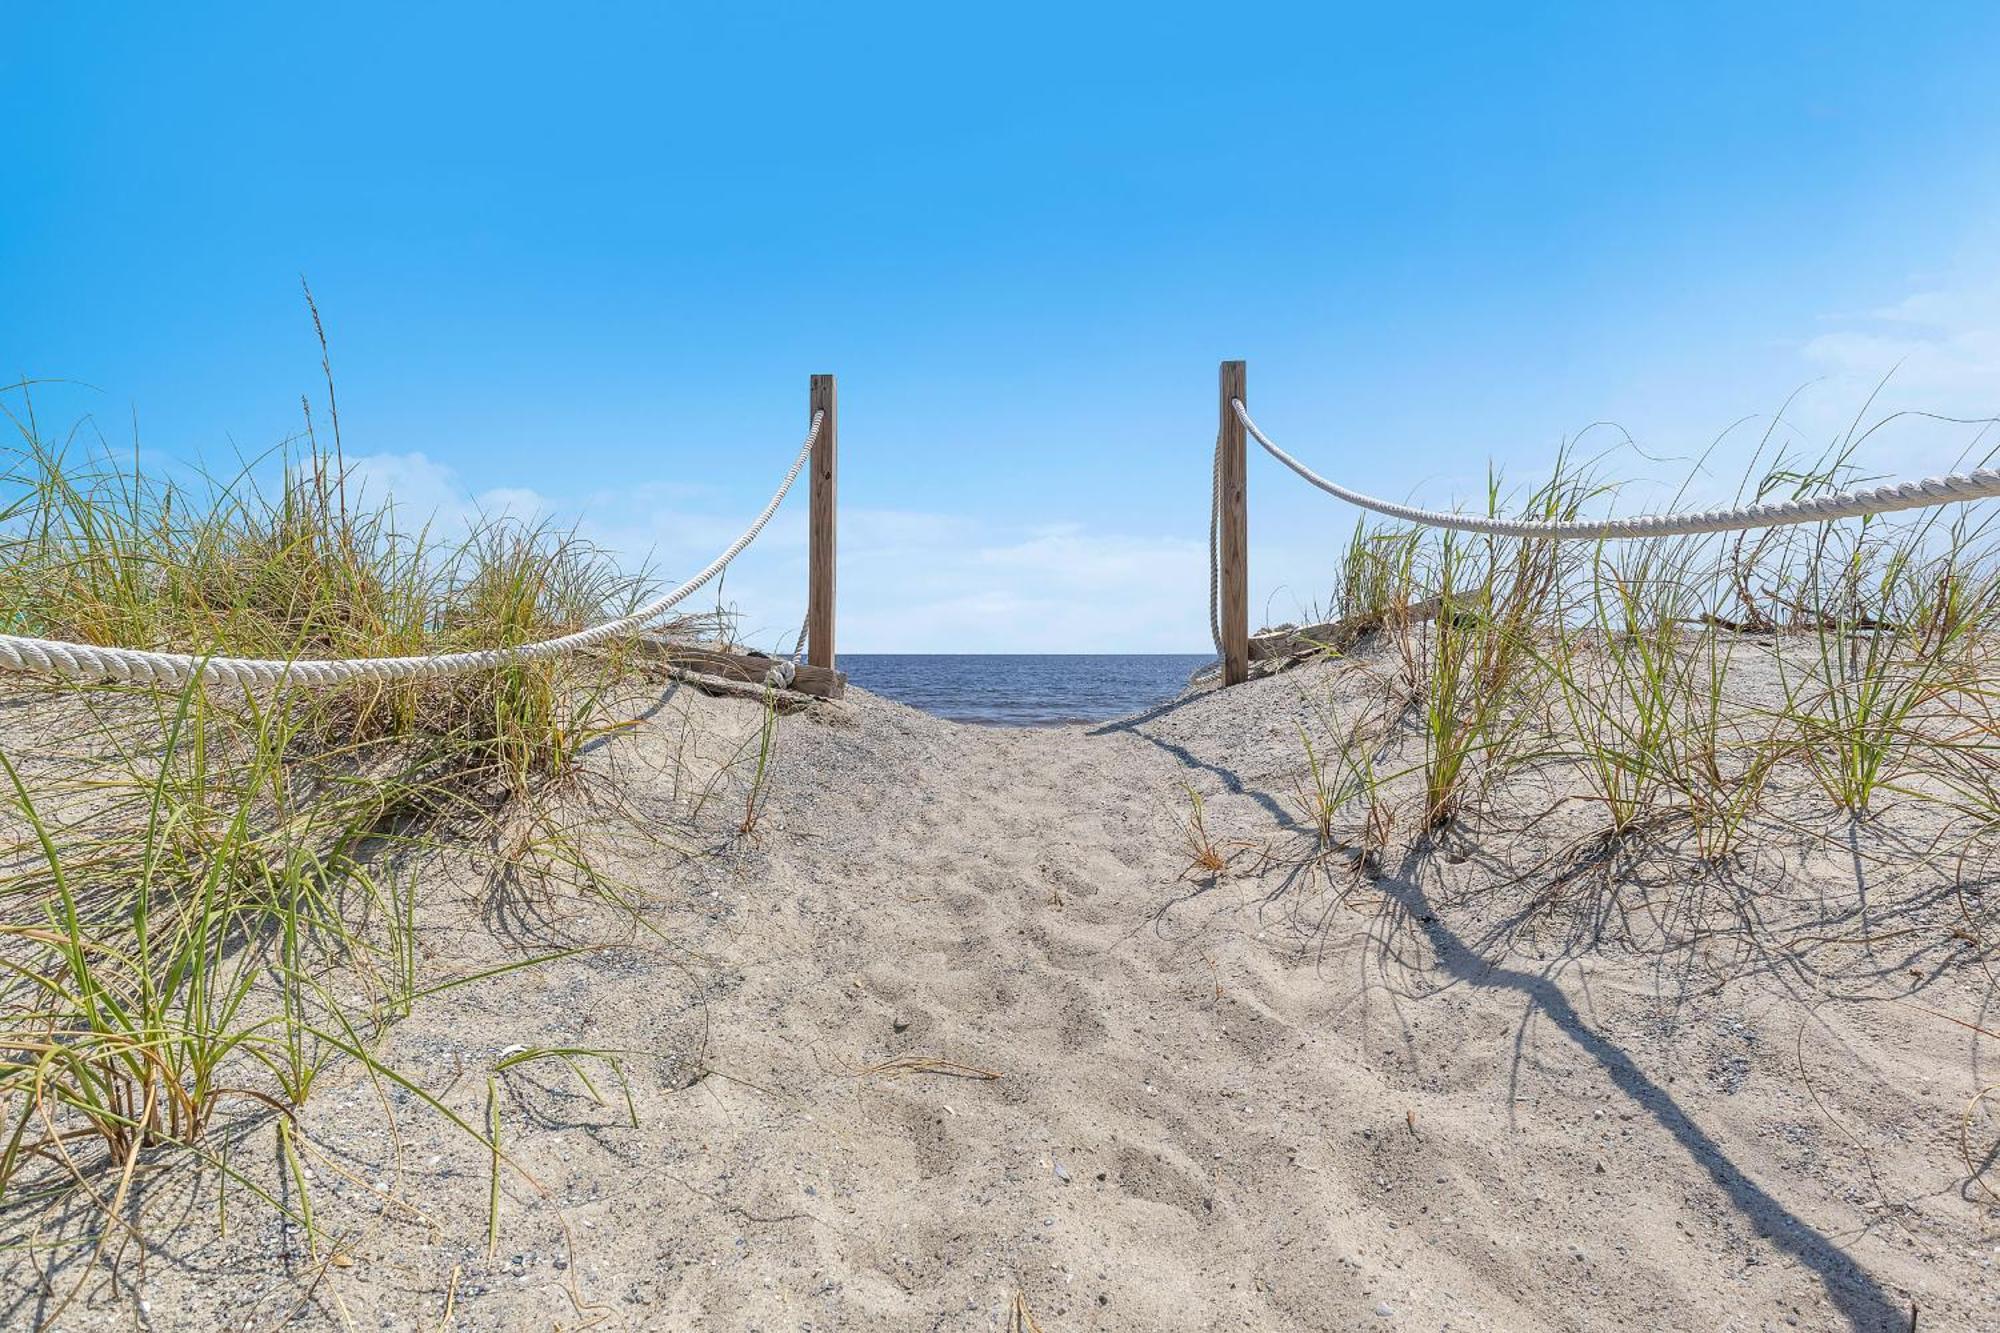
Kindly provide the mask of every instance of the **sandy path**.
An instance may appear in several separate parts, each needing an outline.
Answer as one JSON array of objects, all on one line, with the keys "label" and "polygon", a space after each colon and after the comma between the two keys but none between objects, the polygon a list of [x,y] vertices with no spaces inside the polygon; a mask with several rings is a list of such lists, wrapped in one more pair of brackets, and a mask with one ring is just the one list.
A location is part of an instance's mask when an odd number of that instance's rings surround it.
[{"label": "sandy path", "polygon": [[[1935,1192],[1949,1175],[1942,1132],[1959,1109],[1935,1069],[1964,1067],[1959,1044],[1936,1033],[1868,1032],[1826,1059],[1827,1091],[1803,1088],[1790,1067],[1783,990],[1758,980],[1731,994],[1698,994],[1681,961],[1466,943],[1493,937],[1483,920],[1433,904],[1445,886],[1413,857],[1339,907],[1303,871],[1285,800],[1296,689],[1273,681],[1226,709],[1210,701],[1117,729],[1023,732],[953,728],[896,712],[889,752],[875,752],[885,709],[865,714],[855,756],[794,753],[803,782],[836,776],[806,819],[824,835],[773,857],[795,882],[867,887],[839,916],[845,936],[817,979],[786,972],[748,990],[768,1000],[741,1047],[763,1040],[769,1073],[781,1079],[802,1046],[832,1067],[909,1054],[954,1059],[1005,1073],[1001,1081],[812,1077],[800,1089],[847,1164],[834,1183],[850,1228],[815,1231],[814,1255],[843,1291],[816,1315],[898,1327],[990,1324],[1013,1288],[1058,1326],[1347,1328],[1391,1320],[1419,1327],[1906,1327],[1913,1298],[1927,1309],[1925,1327],[1981,1326],[1971,1309],[1995,1296],[1976,1251],[1881,1216],[1881,1178],[1908,1168],[1911,1193]],[[1216,884],[1185,878],[1183,781],[1204,791],[1216,840],[1242,839],[1232,874]],[[1884,1166],[1827,1115],[1918,1136],[1911,1159]],[[1937,1091],[1930,1125],[1883,1091],[1900,1083]],[[900,781],[846,785],[848,774],[893,772]],[[687,1307],[718,1311],[701,1292],[680,1292]]]},{"label": "sandy path", "polygon": [[[807,905],[818,929],[798,935],[803,954],[746,971],[741,1000],[715,1019],[717,1061],[793,1100],[795,1112],[729,1094],[704,1129],[762,1166],[766,1190],[788,1149],[812,1218],[744,1237],[735,1273],[662,1293],[670,1309],[747,1326],[983,1327],[997,1324],[1016,1289],[1051,1327],[1162,1328],[1535,1327],[1907,1327],[1907,1297],[1851,1263],[1845,1249],[1875,1230],[1828,1217],[1836,1181],[1791,1178],[1838,1148],[1788,1079],[1744,1093],[1736,1061],[1781,1058],[1734,1003],[1692,1002],[1651,963],[1497,969],[1437,918],[1414,865],[1343,907],[1304,887],[1277,774],[1295,767],[1285,687],[1274,682],[1224,714],[1163,715],[1129,728],[1033,732],[962,729],[871,702],[858,729],[796,737],[776,806],[812,836],[773,844],[768,872]],[[1233,874],[1214,884],[1184,877],[1182,782],[1204,789],[1216,839],[1242,838]],[[950,1059],[1004,1074],[997,1082],[849,1072],[900,1055]],[[1991,1288],[1955,1293],[1918,1266],[1932,1328],[1959,1299],[1991,1300]],[[769,938],[746,917],[741,938]]]},{"label": "sandy path", "polygon": [[[508,1148],[543,1189],[507,1180],[499,1260],[484,1260],[486,1162],[410,1100],[390,1136],[375,1089],[336,1077],[307,1110],[306,1128],[331,1154],[425,1209],[422,1223],[335,1178],[317,1206],[332,1228],[358,1218],[342,1269],[311,1265],[275,1224],[197,1243],[203,1203],[189,1202],[179,1242],[130,1289],[96,1292],[81,1321],[130,1327],[130,1296],[149,1298],[155,1327],[435,1327],[449,1297],[456,1328],[988,1329],[1005,1327],[1017,1292],[1044,1329],[1906,1329],[1914,1300],[1925,1330],[1994,1328],[1993,1213],[1964,1188],[1952,1140],[1976,1070],[1957,1032],[1875,1004],[1833,1010],[1775,964],[1721,968],[1708,936],[1693,953],[1578,947],[1562,921],[1510,916],[1481,889],[1508,869],[1487,850],[1394,857],[1379,881],[1352,881],[1292,824],[1285,796],[1296,768],[1301,672],[1108,728],[1026,731],[962,728],[862,695],[846,710],[787,721],[764,825],[680,866],[634,854],[628,872],[662,895],[651,924],[693,952],[679,957],[645,939],[466,988],[394,1028],[388,1054],[471,1119],[484,1113],[482,1069],[505,1048],[583,1044],[624,1051],[639,1124],[548,1066],[505,1079]],[[601,757],[639,817],[669,825],[685,803],[667,771],[693,717],[724,753],[757,725],[751,705],[681,695]],[[467,892],[466,949],[498,933],[543,946],[590,924],[569,909],[499,899]],[[1215,880],[1186,875],[1184,782],[1199,790],[1233,869]],[[1943,972],[1927,1003],[1976,1013],[1979,985]],[[1002,1077],[867,1070],[900,1057],[952,1061]],[[1871,887],[1886,930],[1908,885]]]}]

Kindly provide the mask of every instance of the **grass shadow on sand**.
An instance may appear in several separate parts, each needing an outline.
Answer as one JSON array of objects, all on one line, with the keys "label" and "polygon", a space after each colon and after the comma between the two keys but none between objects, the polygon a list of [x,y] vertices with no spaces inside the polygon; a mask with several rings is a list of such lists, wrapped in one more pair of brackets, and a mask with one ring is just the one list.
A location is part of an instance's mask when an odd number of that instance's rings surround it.
[{"label": "grass shadow on sand", "polygon": [[1816,1275],[1832,1304],[1857,1329],[1872,1332],[1910,1328],[1910,1311],[1904,1308],[1841,1247],[1784,1206],[1748,1176],[1663,1087],[1647,1075],[1626,1051],[1591,1025],[1551,977],[1497,964],[1466,943],[1442,920],[1421,883],[1418,871],[1426,853],[1414,848],[1395,869],[1377,880],[1375,887],[1389,898],[1430,945],[1436,969],[1452,981],[1483,989],[1514,991],[1602,1067],[1614,1085],[1676,1140],[1760,1233]]},{"label": "grass shadow on sand", "polygon": [[[1431,849],[1420,843],[1395,867],[1375,880],[1374,885],[1424,938],[1433,953],[1435,967],[1448,981],[1488,990],[1517,992],[1532,1012],[1547,1018],[1604,1069],[1615,1087],[1670,1134],[1758,1230],[1817,1277],[1832,1304],[1854,1328],[1872,1333],[1900,1332],[1911,1327],[1911,1314],[1840,1246],[1790,1210],[1748,1176],[1668,1092],[1645,1073],[1626,1051],[1591,1025],[1551,977],[1503,966],[1464,940],[1445,923],[1420,882],[1419,871]],[[1144,724],[1171,712],[1197,696],[1186,696],[1147,712],[1092,729],[1092,737],[1124,732],[1150,742],[1188,768],[1214,775],[1231,794],[1251,800],[1287,830],[1299,831],[1302,827],[1276,795],[1250,787],[1239,774],[1142,729]]]}]

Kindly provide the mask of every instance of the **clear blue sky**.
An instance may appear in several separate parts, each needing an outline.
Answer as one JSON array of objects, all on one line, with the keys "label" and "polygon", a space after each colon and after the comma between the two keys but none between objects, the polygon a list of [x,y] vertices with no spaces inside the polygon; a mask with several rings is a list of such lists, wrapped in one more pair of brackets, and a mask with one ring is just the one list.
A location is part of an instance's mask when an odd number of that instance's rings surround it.
[{"label": "clear blue sky", "polygon": [[[507,505],[562,516],[674,574],[698,564],[756,508],[800,434],[808,373],[838,372],[843,398],[843,647],[852,650],[1191,650],[1205,647],[1203,547],[1217,360],[1246,357],[1257,414],[1303,454],[1367,488],[1441,503],[1473,498],[1489,456],[1526,475],[1590,422],[1614,418],[1655,452],[1683,454],[1811,381],[1801,429],[1826,432],[1896,363],[1893,404],[1981,414],[2000,410],[2000,8],[1977,4],[1447,7],[1000,5],[92,7],[9,3],[0,50],[0,375],[62,377],[94,385],[41,391],[44,421],[94,414],[112,438],[162,460],[225,457],[291,433],[319,372],[297,278],[309,276],[329,325],[349,454],[412,505]],[[1321,595],[1352,514],[1253,459],[1252,599],[1276,620]],[[788,637],[803,601],[799,508],[729,583],[754,638]],[[1885,435],[1869,458],[1886,472],[1949,463],[1966,436]]]}]

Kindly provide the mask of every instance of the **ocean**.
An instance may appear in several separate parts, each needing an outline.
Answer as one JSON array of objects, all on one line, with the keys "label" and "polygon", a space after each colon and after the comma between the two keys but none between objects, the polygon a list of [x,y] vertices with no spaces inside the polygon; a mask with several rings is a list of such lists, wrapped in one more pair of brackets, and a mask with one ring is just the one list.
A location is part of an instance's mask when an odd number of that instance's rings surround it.
[{"label": "ocean", "polygon": [[1187,685],[1189,676],[1212,659],[1210,654],[842,654],[837,661],[852,683],[880,695],[951,720],[988,725],[1042,726],[1111,720],[1138,712],[1176,697]]}]

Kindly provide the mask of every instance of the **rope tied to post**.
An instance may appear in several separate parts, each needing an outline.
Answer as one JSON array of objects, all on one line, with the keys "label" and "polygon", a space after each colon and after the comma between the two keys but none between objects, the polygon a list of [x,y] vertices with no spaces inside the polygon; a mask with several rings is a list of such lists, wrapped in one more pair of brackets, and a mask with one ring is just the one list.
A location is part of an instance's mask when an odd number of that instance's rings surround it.
[{"label": "rope tied to post", "polygon": [[1599,520],[1508,519],[1446,512],[1395,503],[1354,491],[1320,475],[1273,442],[1256,424],[1239,398],[1229,404],[1247,432],[1273,457],[1311,485],[1351,504],[1391,518],[1432,527],[1481,534],[1558,540],[1648,538],[1734,531],[1829,521],[2000,497],[2000,470],[1984,469],[1800,499],[1689,513],[1665,513]]},{"label": "rope tied to post", "polygon": [[[1391,519],[1445,530],[1542,540],[1605,540],[1661,538],[1827,522],[2000,497],[2000,469],[1987,468],[1779,502],[1767,502],[1694,512],[1648,514],[1608,519],[1519,519],[1441,511],[1384,500],[1344,486],[1321,475],[1274,442],[1251,417],[1241,396],[1241,362],[1224,362],[1224,422],[1218,433],[1213,463],[1209,525],[1209,619],[1211,634],[1220,662],[1195,674],[1194,682],[1219,669],[1231,684],[1247,675],[1247,631],[1239,609],[1246,591],[1241,558],[1225,571],[1222,531],[1241,537],[1245,513],[1239,496],[1232,504],[1224,494],[1225,452],[1233,446],[1239,459],[1246,434],[1305,482],[1343,501]],[[1229,666],[1231,637],[1238,641],[1240,662]],[[1227,612],[1225,592],[1233,593],[1237,611]],[[1232,368],[1237,392],[1230,393]]]},{"label": "rope tied to post", "polygon": [[358,681],[402,681],[460,674],[562,656],[641,629],[709,583],[754,541],[774,515],[811,456],[827,414],[816,409],[798,454],[762,511],[738,537],[696,575],[629,614],[563,635],[517,646],[428,655],[323,660],[233,658],[102,646],[0,633],[0,669],[43,672],[74,680],[107,681],[178,688],[192,681],[247,689],[284,683],[323,687]]}]

